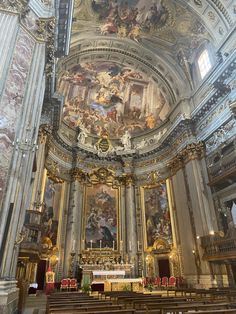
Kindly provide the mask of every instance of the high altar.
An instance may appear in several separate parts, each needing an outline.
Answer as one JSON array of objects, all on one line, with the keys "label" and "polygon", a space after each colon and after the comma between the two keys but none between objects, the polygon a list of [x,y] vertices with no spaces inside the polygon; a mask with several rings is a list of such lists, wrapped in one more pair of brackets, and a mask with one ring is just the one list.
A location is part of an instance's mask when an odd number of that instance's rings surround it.
[{"label": "high altar", "polygon": [[[78,267],[82,268],[83,274],[82,285],[86,283],[94,285],[104,284],[104,290],[121,290],[125,289],[138,291],[143,289],[142,280],[144,276],[154,277],[158,272],[161,276],[180,275],[177,255],[173,240],[173,231],[171,221],[171,213],[168,198],[168,182],[161,182],[154,172],[149,178],[146,185],[135,186],[135,178],[130,174],[117,176],[113,170],[102,167],[94,170],[88,175],[78,169],[74,169],[72,174],[74,179],[70,201],[72,205],[71,216],[72,223],[69,230],[67,226],[67,236],[69,231],[69,235],[64,253],[65,259],[63,263],[70,277],[76,276]],[[134,199],[139,202],[134,204]]]}]

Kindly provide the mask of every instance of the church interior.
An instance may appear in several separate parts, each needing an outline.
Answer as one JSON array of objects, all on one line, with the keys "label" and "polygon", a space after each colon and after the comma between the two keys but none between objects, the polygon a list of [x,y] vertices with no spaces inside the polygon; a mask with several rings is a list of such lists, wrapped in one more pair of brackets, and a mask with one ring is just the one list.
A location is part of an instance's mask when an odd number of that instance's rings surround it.
[{"label": "church interior", "polygon": [[0,249],[0,314],[20,314],[30,289],[43,294],[62,290],[62,284],[74,279],[79,289],[98,291],[126,291],[180,289],[201,289],[205,291],[230,291],[236,295],[236,54],[236,0],[2,0],[0,4]]}]

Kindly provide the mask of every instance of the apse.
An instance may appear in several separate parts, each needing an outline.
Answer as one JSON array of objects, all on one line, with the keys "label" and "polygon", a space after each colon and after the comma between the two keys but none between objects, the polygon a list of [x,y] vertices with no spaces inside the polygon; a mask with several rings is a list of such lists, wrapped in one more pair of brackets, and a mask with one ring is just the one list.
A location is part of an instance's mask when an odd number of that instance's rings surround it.
[{"label": "apse", "polygon": [[117,138],[124,135],[127,130],[133,135],[141,134],[159,127],[166,119],[170,109],[169,103],[165,95],[156,82],[145,74],[141,72],[119,64],[110,62],[98,62],[86,63],[74,66],[60,75],[58,86],[58,92],[63,95],[65,100],[63,110],[63,122],[68,126],[72,128],[80,127],[86,130],[86,132],[94,136],[98,135],[105,131],[108,132],[110,138]]}]

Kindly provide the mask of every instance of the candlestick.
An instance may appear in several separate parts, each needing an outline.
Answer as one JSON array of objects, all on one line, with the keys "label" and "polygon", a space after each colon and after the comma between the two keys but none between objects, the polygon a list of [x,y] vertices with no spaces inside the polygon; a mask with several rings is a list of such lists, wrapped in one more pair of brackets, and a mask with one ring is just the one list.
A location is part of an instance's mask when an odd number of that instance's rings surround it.
[{"label": "candlestick", "polygon": [[102,240],[100,240],[100,251],[102,247]]},{"label": "candlestick", "polygon": [[90,240],[90,247],[92,250],[92,246],[93,240]]},{"label": "candlestick", "polygon": [[113,252],[115,248],[115,241],[113,241]]}]

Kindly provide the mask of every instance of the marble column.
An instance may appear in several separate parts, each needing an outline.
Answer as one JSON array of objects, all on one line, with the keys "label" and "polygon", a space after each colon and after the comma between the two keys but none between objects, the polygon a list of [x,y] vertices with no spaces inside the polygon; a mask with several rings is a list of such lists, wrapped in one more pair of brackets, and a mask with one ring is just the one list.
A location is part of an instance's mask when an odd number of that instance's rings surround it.
[{"label": "marble column", "polygon": [[187,193],[185,182],[184,174],[182,169],[179,169],[171,178],[173,189],[173,194],[176,207],[176,217],[177,219],[179,238],[181,245],[181,257],[183,274],[185,278],[189,278],[189,282],[196,283],[198,273],[195,261],[195,256],[193,253],[194,250],[195,252],[196,240],[194,236],[190,210],[191,205]]},{"label": "marble column", "polygon": [[137,235],[136,216],[135,197],[135,193],[133,177],[132,175],[126,175],[125,200],[126,198],[126,250],[128,254],[129,260],[134,266],[133,270],[132,271],[132,276],[136,276],[138,272],[137,265]]},{"label": "marble column", "polygon": [[121,185],[120,188],[121,198],[120,207],[120,230],[121,234],[120,239],[120,253],[123,261],[124,261],[124,257],[127,253],[126,248],[126,240],[127,236],[126,227],[126,211],[125,213],[126,207],[126,196],[125,198],[126,193],[126,189],[125,185]]},{"label": "marble column", "polygon": [[176,215],[176,207],[174,198],[172,182],[170,178],[169,177],[166,181],[168,199],[169,209],[171,221],[171,225],[173,242],[173,248],[172,248],[170,260],[172,268],[172,275],[175,276],[183,276],[183,267],[181,257],[181,245],[179,235],[179,228]]},{"label": "marble column", "polygon": [[68,274],[74,276],[75,274],[76,268],[78,261],[78,256],[83,248],[81,247],[82,243],[82,221],[83,199],[84,190],[83,181],[83,173],[79,169],[75,168],[72,171],[72,181],[70,185],[70,192],[69,205],[67,226],[66,239],[66,246],[65,244],[66,250],[65,255],[67,267]]},{"label": "marble column", "polygon": [[[192,217],[195,230],[195,235],[196,239],[199,239],[200,236],[205,236],[210,234],[214,232],[214,231],[218,231],[216,215],[213,206],[213,200],[211,195],[209,192],[209,188],[206,183],[207,179],[206,174],[202,166],[203,158],[194,158],[187,163],[185,167],[186,169],[186,177],[187,183],[189,187],[189,197],[191,201],[192,207]],[[201,261],[199,266],[201,270],[200,283],[205,286],[211,286],[212,282],[212,276],[208,262],[202,259],[203,251],[199,240],[196,241],[196,246],[198,254]]]},{"label": "marble column", "polygon": [[37,171],[35,174],[34,182],[32,191],[31,196],[31,200],[29,206],[29,208],[34,209],[38,209],[36,210],[42,211],[42,207],[41,206],[43,201],[45,185],[46,176],[45,169],[45,147],[48,135],[51,133],[51,128],[47,125],[43,125],[39,127],[38,139],[36,148],[37,150],[36,155],[37,167]]},{"label": "marble column", "polygon": [[[44,45],[39,44],[35,44],[34,51],[34,58],[31,64],[28,76],[28,84],[32,87],[26,91],[21,114],[21,121],[18,121],[17,126],[17,137],[14,148],[10,174],[4,206],[8,209],[9,203],[14,203],[13,215],[12,216],[10,228],[8,234],[8,244],[3,261],[1,272],[3,276],[10,277],[14,277],[18,252],[18,247],[15,246],[15,242],[18,242],[18,238],[23,226],[26,207],[28,208],[27,197],[31,182],[34,157],[36,152],[36,137],[39,125],[39,117],[41,112],[43,100],[42,97],[42,86],[44,82],[43,71],[40,61],[44,60]],[[36,102],[37,106],[34,105]]]}]

